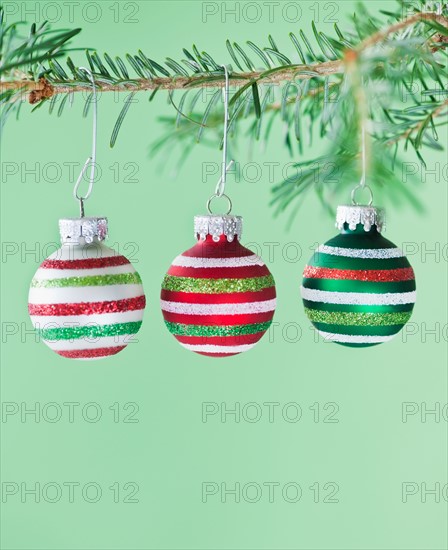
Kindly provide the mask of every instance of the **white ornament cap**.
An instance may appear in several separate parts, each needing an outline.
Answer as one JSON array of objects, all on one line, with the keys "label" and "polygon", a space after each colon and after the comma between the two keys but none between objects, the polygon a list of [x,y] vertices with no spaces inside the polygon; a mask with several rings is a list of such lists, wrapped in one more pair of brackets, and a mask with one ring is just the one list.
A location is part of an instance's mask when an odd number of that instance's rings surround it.
[{"label": "white ornament cap", "polygon": [[67,218],[59,220],[59,226],[61,242],[64,244],[78,244],[82,242],[89,244],[95,240],[102,241],[106,239],[108,235],[108,225],[107,218],[103,217],[84,217],[82,218]]},{"label": "white ornament cap", "polygon": [[346,223],[350,230],[355,230],[358,224],[363,225],[365,232],[369,231],[374,225],[380,233],[385,227],[385,210],[381,208],[377,208],[372,206],[348,205],[343,205],[337,207],[336,226],[341,231]]},{"label": "white ornament cap", "polygon": [[219,242],[221,236],[225,235],[228,242],[232,242],[236,238],[240,240],[242,232],[242,222],[243,220],[241,216],[225,215],[202,215],[194,217],[194,236],[200,240],[205,240],[208,235],[212,236],[214,242]]}]

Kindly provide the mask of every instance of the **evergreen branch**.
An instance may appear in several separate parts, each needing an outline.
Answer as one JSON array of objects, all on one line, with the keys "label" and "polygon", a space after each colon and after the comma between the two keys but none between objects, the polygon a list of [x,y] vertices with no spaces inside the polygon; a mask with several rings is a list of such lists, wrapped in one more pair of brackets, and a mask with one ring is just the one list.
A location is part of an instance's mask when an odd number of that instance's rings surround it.
[{"label": "evergreen branch", "polygon": [[[312,146],[315,134],[328,140],[328,150],[324,156],[295,163],[297,176],[284,180],[273,188],[273,202],[277,212],[284,210],[313,186],[323,204],[327,205],[326,192],[334,192],[359,181],[360,129],[365,128],[370,168],[368,183],[386,190],[395,203],[404,197],[418,208],[418,203],[394,171],[400,142],[413,147],[418,158],[423,163],[422,147],[441,149],[437,132],[437,120],[445,114],[448,103],[446,98],[448,27],[448,6],[433,13],[418,11],[402,19],[402,0],[398,0],[400,9],[386,13],[386,22],[370,14],[362,3],[353,17],[351,30],[345,32],[335,25],[336,36],[326,35],[313,23],[309,32],[289,33],[295,55],[280,51],[271,35],[265,48],[248,41],[246,47],[227,41],[227,49],[234,67],[229,65],[231,90],[228,136],[237,137],[243,124],[248,124],[247,136],[267,143],[275,120],[279,120],[285,130],[284,146],[294,155],[303,156],[305,145]],[[176,114],[161,121],[168,126],[167,133],[153,145],[152,151],[173,150],[175,144],[182,145],[181,163],[195,143],[202,140],[222,146],[223,117],[220,90],[225,84],[224,71],[211,55],[193,45],[191,51],[183,49],[184,59],[176,60],[168,56],[164,62],[156,62],[140,50],[135,54],[116,57],[87,50],[86,55],[98,92],[127,92],[127,98],[112,131],[111,147],[115,142],[136,92],[150,91],[150,102],[159,90],[166,90]],[[49,112],[60,116],[72,102],[76,92],[91,92],[91,84],[86,74],[68,56],[64,64],[59,58],[68,52],[67,45],[80,29],[52,31],[44,24],[38,29],[33,25],[28,37],[21,38],[16,30],[18,25],[6,25],[0,8],[0,84],[1,126],[12,112],[18,112],[24,96],[38,109],[49,101]],[[208,88],[217,90],[198,103],[201,93]],[[403,90],[412,103],[413,107],[403,108]],[[176,90],[183,91],[179,100],[173,101]],[[58,97],[63,97],[56,111],[55,107]],[[90,102],[89,98],[84,108],[86,115]]]}]

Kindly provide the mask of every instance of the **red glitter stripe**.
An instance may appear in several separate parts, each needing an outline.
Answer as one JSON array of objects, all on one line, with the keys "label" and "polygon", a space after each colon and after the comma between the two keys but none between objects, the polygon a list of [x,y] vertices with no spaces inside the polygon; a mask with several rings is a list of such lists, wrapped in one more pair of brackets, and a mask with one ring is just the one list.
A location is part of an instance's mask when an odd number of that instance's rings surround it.
[{"label": "red glitter stripe", "polygon": [[81,315],[87,315],[113,313],[144,309],[146,304],[146,300],[144,295],[133,298],[112,301],[94,302],[47,304],[28,304],[29,315],[54,316]]},{"label": "red glitter stripe", "polygon": [[303,276],[307,278],[330,279],[356,280],[360,281],[383,282],[396,282],[409,280],[413,280],[415,277],[412,267],[387,270],[346,270],[320,267],[306,266]]},{"label": "red glitter stripe", "polygon": [[55,352],[60,355],[67,358],[79,359],[80,358],[95,358],[104,357],[116,354],[125,348],[127,346],[114,346],[116,347],[86,349],[72,350],[68,351],[59,350]]},{"label": "red glitter stripe", "polygon": [[204,336],[190,336],[174,335],[177,340],[185,344],[200,345],[208,345],[233,346],[251,344],[258,342],[265,333],[267,331],[263,331],[253,334],[230,336],[212,336],[208,337]]},{"label": "red glitter stripe", "polygon": [[161,299],[168,301],[190,303],[206,304],[221,303],[244,303],[249,302],[269,300],[276,297],[276,291],[274,286],[253,292],[229,293],[210,294],[202,293],[192,293],[173,291],[162,289],[161,294]]},{"label": "red glitter stripe", "polygon": [[96,258],[76,260],[54,260],[48,259],[43,262],[40,267],[46,269],[87,269],[108,267],[112,267],[130,264],[129,260],[125,257],[121,255],[113,256],[101,258]]},{"label": "red glitter stripe", "polygon": [[172,276],[198,278],[206,278],[215,279],[228,278],[232,279],[241,278],[241,279],[246,278],[266,276],[271,274],[266,266],[252,265],[254,266],[230,267],[202,268],[175,266],[171,266],[168,271],[168,274]]},{"label": "red glitter stripe", "polygon": [[189,315],[162,311],[164,319],[169,322],[190,325],[222,326],[225,325],[230,326],[250,324],[260,323],[270,321],[274,315],[274,311],[260,313],[250,314],[222,315]]}]

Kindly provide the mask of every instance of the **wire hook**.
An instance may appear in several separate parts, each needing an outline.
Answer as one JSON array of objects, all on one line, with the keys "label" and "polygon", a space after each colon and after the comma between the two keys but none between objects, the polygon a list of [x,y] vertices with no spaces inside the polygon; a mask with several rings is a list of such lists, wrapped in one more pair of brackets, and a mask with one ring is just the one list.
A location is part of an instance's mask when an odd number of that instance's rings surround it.
[{"label": "wire hook", "polygon": [[[369,194],[369,201],[368,205],[371,206],[373,202],[373,194],[372,190],[368,184],[367,186],[367,152],[366,135],[367,131],[366,126],[366,121],[363,117],[361,124],[361,179],[359,184],[353,188],[351,195],[352,205],[360,206],[356,199],[356,192],[361,191],[367,190]],[[364,88],[365,82],[363,77],[361,84]]]},{"label": "wire hook", "polygon": [[[90,197],[93,189],[95,176],[96,158],[97,132],[97,117],[98,113],[97,104],[97,96],[96,87],[93,75],[89,69],[82,67],[78,68],[87,74],[92,85],[93,116],[93,125],[92,148],[91,156],[88,157],[75,184],[73,192],[74,197],[80,202],[80,217],[84,218],[84,201]],[[86,172],[89,165],[91,165],[88,190],[84,196],[78,194],[78,189],[82,179]]]},{"label": "wire hook", "polygon": [[223,154],[221,176],[216,186],[215,195],[219,197],[223,196],[225,189],[227,172],[234,163],[234,159],[227,162],[228,138],[229,105],[229,73],[226,65],[222,65],[225,76],[225,85],[223,89],[224,115],[224,124],[223,147]]}]

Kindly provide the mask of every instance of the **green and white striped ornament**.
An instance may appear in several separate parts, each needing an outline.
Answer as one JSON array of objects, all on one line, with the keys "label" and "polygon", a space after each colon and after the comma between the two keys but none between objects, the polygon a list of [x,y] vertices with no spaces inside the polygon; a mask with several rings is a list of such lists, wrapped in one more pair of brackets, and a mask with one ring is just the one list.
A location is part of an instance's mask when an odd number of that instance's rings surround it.
[{"label": "green and white striped ornament", "polygon": [[328,241],[317,249],[304,270],[301,292],[306,314],[321,336],[326,340],[352,347],[365,347],[379,344],[391,340],[410,319],[416,298],[416,288],[414,272],[410,264],[399,248],[380,234],[384,224],[384,211],[370,206],[339,206],[336,225],[341,230],[341,234]]}]

